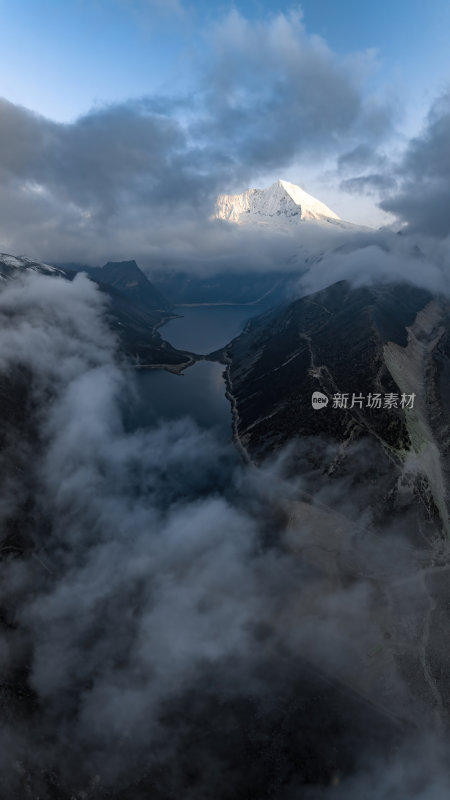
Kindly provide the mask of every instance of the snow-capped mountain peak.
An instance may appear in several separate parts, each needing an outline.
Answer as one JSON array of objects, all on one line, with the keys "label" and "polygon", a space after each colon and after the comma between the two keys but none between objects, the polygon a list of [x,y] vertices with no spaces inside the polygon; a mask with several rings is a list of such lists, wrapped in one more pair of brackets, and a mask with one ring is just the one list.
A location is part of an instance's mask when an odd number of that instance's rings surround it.
[{"label": "snow-capped mountain peak", "polygon": [[320,201],[296,185],[283,180],[279,180],[267,189],[249,189],[242,194],[234,195],[220,195],[217,199],[215,217],[239,224],[246,223],[256,223],[270,225],[284,226],[287,222],[296,224],[305,220],[324,222],[340,221],[338,215]]}]

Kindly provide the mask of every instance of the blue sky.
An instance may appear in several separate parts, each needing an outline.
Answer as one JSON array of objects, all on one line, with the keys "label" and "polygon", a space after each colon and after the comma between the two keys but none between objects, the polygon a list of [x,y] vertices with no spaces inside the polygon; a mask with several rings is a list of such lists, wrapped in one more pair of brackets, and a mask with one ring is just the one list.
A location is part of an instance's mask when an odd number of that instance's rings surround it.
[{"label": "blue sky", "polygon": [[[233,7],[253,21],[294,7],[292,3],[276,3],[259,0],[229,4],[199,0],[182,5],[180,0],[63,0],[0,0],[2,36],[3,72],[0,82],[1,95],[55,119],[65,121],[87,111],[92,105],[150,93],[180,78],[187,55],[202,45],[200,34],[208,25]],[[448,32],[450,28],[450,4],[445,0],[380,0],[376,3],[358,0],[304,0],[301,4],[308,33],[321,35],[334,51],[343,55],[360,50],[376,50],[378,66],[373,85],[383,86],[388,83],[401,92],[409,125],[419,124],[421,113],[450,75],[450,49],[448,45]]]},{"label": "blue sky", "polygon": [[[411,139],[430,123],[425,118],[436,99],[447,91],[450,73],[450,3],[446,0],[305,0],[300,4],[249,0],[232,4],[187,0],[0,0],[3,69],[0,74],[0,97],[7,101],[0,110],[0,166],[10,181],[6,202],[15,208],[17,220],[36,220],[35,236],[41,235],[46,208],[59,217],[52,225],[55,241],[75,232],[80,220],[96,220],[105,235],[106,220],[116,225],[120,207],[135,208],[133,219],[179,202],[206,205],[208,191],[242,191],[249,185],[264,186],[280,177],[302,185],[345,218],[375,226],[393,221],[390,193],[409,179],[401,164],[407,164]],[[36,122],[19,107],[41,114],[47,121]],[[130,130],[133,147],[123,145]]]}]

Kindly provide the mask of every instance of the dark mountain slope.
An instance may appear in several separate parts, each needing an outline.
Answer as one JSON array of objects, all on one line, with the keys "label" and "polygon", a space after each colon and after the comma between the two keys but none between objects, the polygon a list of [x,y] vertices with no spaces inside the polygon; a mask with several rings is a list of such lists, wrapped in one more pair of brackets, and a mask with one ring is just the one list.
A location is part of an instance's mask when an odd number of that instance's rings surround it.
[{"label": "dark mountain slope", "polygon": [[96,281],[104,283],[124,293],[132,302],[143,307],[147,310],[154,309],[167,312],[170,308],[170,303],[148,278],[138,266],[135,260],[118,262],[109,262],[102,267],[91,267],[86,265],[71,263],[58,265],[63,269],[75,272],[85,272]]},{"label": "dark mountain slope", "polygon": [[316,294],[297,300],[286,308],[274,310],[250,321],[244,333],[232,342],[227,351],[231,361],[229,376],[238,405],[238,433],[251,452],[262,454],[282,445],[294,435],[325,434],[342,441],[349,424],[368,424],[394,448],[406,439],[403,417],[395,408],[388,418],[376,409],[351,410],[327,408],[321,415],[312,408],[311,396],[314,391],[322,391],[330,397],[336,393],[351,393],[399,392],[398,388],[384,362],[383,345],[390,340],[404,347],[407,342],[407,326],[412,324],[417,314],[432,298],[426,291],[408,286],[352,289],[346,282],[340,282]]},{"label": "dark mountain slope", "polygon": [[[365,495],[364,503],[376,514],[404,514],[404,502],[422,521],[418,526],[437,523],[448,531],[448,479],[450,462],[448,454],[450,341],[449,304],[424,290],[406,284],[354,289],[347,282],[340,282],[322,291],[251,320],[245,331],[226,348],[228,384],[234,407],[234,435],[252,458],[259,460],[296,439],[307,452],[307,463],[321,465],[324,485],[345,475],[357,481],[359,468],[366,473],[367,487],[377,482]],[[359,467],[352,463],[351,444],[366,447],[366,456]],[[318,391],[327,396],[328,404],[316,410],[312,404],[312,393]],[[402,407],[402,394],[405,406],[413,394],[413,408]],[[393,405],[385,404],[388,395],[394,395]]]}]

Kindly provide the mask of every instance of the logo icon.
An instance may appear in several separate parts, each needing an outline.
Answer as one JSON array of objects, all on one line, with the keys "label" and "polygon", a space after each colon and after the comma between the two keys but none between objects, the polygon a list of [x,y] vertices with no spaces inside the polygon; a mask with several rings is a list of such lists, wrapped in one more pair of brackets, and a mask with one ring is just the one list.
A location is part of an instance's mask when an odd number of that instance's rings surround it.
[{"label": "logo icon", "polygon": [[323,408],[328,405],[329,399],[327,396],[320,392],[317,391],[312,394],[312,405],[315,410]]}]

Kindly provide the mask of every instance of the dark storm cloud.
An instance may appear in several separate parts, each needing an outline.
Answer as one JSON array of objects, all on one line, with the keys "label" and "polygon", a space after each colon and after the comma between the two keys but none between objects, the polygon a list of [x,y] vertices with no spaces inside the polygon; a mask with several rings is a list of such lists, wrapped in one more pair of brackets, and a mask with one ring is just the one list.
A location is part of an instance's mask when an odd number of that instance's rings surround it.
[{"label": "dark storm cloud", "polygon": [[[364,144],[359,144],[350,151],[341,155],[337,160],[338,173],[350,176],[340,181],[340,189],[351,194],[369,195],[374,194],[378,196],[387,190],[395,188],[396,182],[390,171],[390,165],[387,156],[380,152],[374,147]],[[355,176],[355,172],[360,173]]]},{"label": "dark storm cloud", "polygon": [[163,227],[183,251],[185,223],[197,224],[196,236],[199,240],[217,193],[243,188],[266,170],[286,168],[297,156],[320,157],[337,151],[361,134],[372,143],[389,129],[389,111],[380,104],[365,101],[361,76],[370,69],[370,56],[360,55],[344,59],[331,52],[320,38],[307,36],[299,14],[278,14],[267,20],[251,23],[234,10],[205,32],[204,57],[191,66],[192,93],[183,97],[159,95],[95,110],[68,124],[56,123],[2,100],[0,107],[1,236],[4,250],[33,253],[45,259],[99,259],[148,251],[152,239]]},{"label": "dark storm cloud", "polygon": [[378,196],[380,192],[385,192],[396,187],[396,180],[389,175],[385,175],[381,174],[370,174],[347,179],[340,182],[340,188],[345,191],[354,194],[363,194],[367,195],[374,194]]},{"label": "dark storm cloud", "polygon": [[387,165],[387,158],[382,154],[378,153],[376,149],[364,143],[365,144],[359,144],[350,151],[343,154],[339,157],[337,162],[339,170],[343,172],[377,166],[378,167]]},{"label": "dark storm cloud", "polygon": [[[20,180],[49,192],[56,200],[87,210],[94,215],[109,216],[117,211],[126,193],[146,194],[151,197],[185,145],[184,136],[178,123],[160,114],[154,113],[141,103],[121,105],[90,113],[72,124],[54,123],[3,100],[0,107],[0,143],[3,151],[0,166],[5,180],[9,180],[11,189]],[[180,182],[181,194],[184,185]]]},{"label": "dark storm cloud", "polygon": [[447,236],[450,232],[450,94],[448,90],[433,105],[429,113],[426,126],[422,134],[411,141],[401,162],[396,171],[400,184],[398,193],[391,195],[380,204],[384,210],[392,212],[408,225],[408,229],[442,237]]}]

